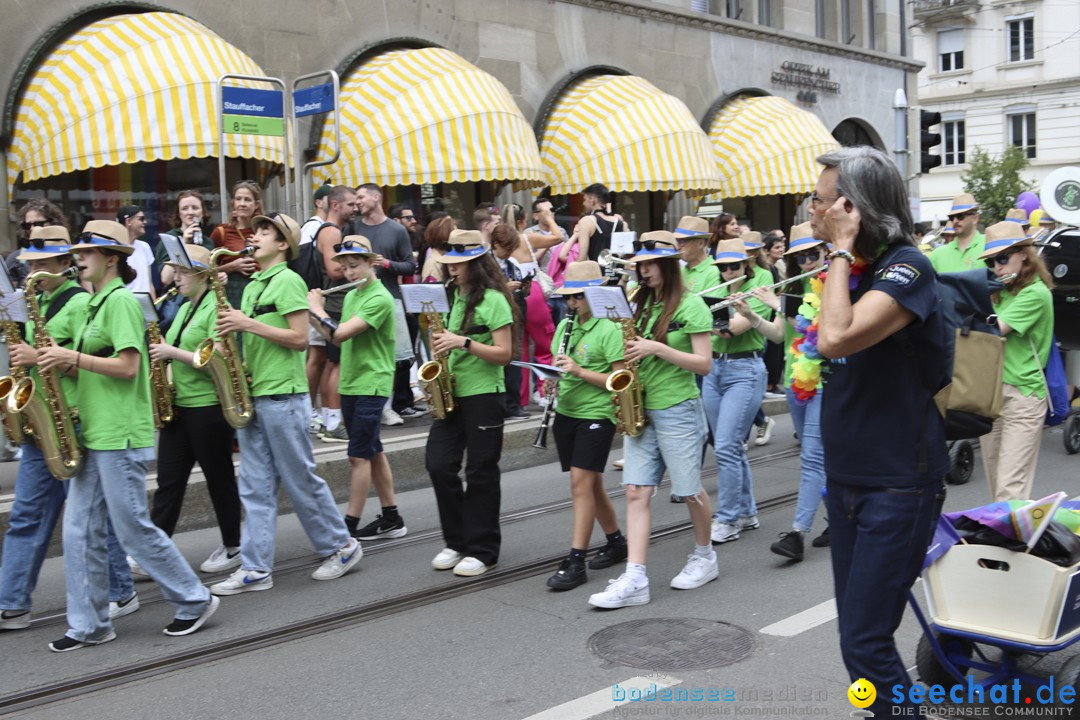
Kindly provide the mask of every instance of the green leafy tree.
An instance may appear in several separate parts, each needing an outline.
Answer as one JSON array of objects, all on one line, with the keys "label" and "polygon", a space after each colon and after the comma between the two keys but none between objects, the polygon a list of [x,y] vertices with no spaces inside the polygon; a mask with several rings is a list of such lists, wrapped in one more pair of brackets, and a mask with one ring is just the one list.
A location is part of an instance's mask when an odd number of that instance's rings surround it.
[{"label": "green leafy tree", "polygon": [[974,196],[979,205],[981,220],[986,226],[1004,220],[1008,210],[1015,207],[1016,198],[1023,192],[1033,188],[1034,183],[1021,177],[1020,173],[1028,166],[1028,159],[1020,148],[1011,145],[1000,156],[994,156],[979,147],[968,153],[969,169],[961,178],[965,190]]}]

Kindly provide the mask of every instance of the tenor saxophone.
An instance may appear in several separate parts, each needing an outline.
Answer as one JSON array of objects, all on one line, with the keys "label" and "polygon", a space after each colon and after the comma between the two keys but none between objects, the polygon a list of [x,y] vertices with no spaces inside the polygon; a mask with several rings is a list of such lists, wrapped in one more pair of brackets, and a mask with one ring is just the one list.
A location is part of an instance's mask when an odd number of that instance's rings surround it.
[{"label": "tenor saxophone", "polygon": [[[31,428],[50,474],[58,480],[67,480],[76,475],[82,468],[84,457],[75,433],[76,415],[75,409],[68,406],[62,391],[56,368],[48,370],[39,369],[38,375],[43,392],[37,393],[37,384],[32,376],[27,376],[18,381],[5,401],[6,411],[14,417],[21,415],[25,417]],[[76,267],[59,274],[36,272],[29,275],[26,281],[26,298],[28,317],[34,324],[34,345],[40,349],[53,344],[43,317],[35,290],[38,282],[44,279],[67,278],[74,279],[79,274]]]},{"label": "tenor saxophone", "polygon": [[[27,441],[27,427],[24,418],[20,415],[14,415],[7,409],[8,405],[7,400],[12,396],[15,386],[27,376],[26,368],[17,366],[11,368],[10,374],[0,377],[0,419],[9,440],[15,444],[21,444]],[[5,336],[9,348],[23,341],[17,323],[10,321],[2,321],[0,326]]]},{"label": "tenor saxophone", "polygon": [[[226,420],[232,428],[242,428],[249,424],[254,414],[254,407],[250,392],[246,369],[236,343],[235,333],[228,333],[217,340],[222,350],[217,352],[214,336],[202,341],[194,350],[194,368],[206,369],[210,374]],[[238,252],[220,248],[213,251],[210,258],[209,283],[215,297],[217,312],[221,314],[231,309],[224,287],[218,278],[218,260],[222,257],[248,257],[254,253],[255,247],[249,246]]]},{"label": "tenor saxophone", "polygon": [[[619,431],[630,437],[637,437],[643,432],[647,419],[644,412],[643,397],[638,368],[638,360],[626,360],[625,368],[611,373],[605,384],[606,389],[613,394],[612,399]],[[624,352],[628,349],[629,344],[638,335],[633,319],[620,319],[622,333]]]},{"label": "tenor saxophone", "polygon": [[[435,354],[432,359],[420,366],[418,370],[418,381],[426,397],[433,418],[441,420],[456,408],[452,389],[453,377],[449,369],[449,351],[439,354]],[[444,332],[445,328],[441,314],[437,312],[428,312],[424,313],[431,335]],[[446,282],[447,287],[453,282],[452,278]]]}]

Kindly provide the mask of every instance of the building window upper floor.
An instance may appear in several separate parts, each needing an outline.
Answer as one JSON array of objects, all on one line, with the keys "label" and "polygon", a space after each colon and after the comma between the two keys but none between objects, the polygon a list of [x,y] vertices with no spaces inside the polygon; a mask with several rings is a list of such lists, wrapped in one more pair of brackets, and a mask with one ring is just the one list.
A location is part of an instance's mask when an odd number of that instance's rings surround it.
[{"label": "building window upper floor", "polygon": [[965,164],[966,160],[965,131],[965,122],[963,114],[944,114],[942,121],[942,159],[945,166]]},{"label": "building window upper floor", "polygon": [[937,34],[938,56],[938,71],[945,72],[960,70],[964,68],[964,30],[959,28],[939,30]]},{"label": "building window upper floor", "polygon": [[1036,157],[1036,114],[1034,106],[1020,106],[1007,109],[1006,113],[1007,135],[1007,141],[1009,145],[1021,148],[1029,159]]},{"label": "building window upper floor", "polygon": [[1007,55],[1008,62],[1020,62],[1034,60],[1034,19],[1031,15],[1022,17],[1006,19]]}]

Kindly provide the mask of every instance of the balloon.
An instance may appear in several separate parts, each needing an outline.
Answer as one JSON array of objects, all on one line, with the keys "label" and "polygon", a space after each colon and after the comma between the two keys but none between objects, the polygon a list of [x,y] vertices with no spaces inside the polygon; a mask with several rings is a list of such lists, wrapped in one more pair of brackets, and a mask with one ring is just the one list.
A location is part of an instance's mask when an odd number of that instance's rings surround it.
[{"label": "balloon", "polygon": [[1032,212],[1040,208],[1041,204],[1038,196],[1034,193],[1030,191],[1025,191],[1020,194],[1016,201],[1016,207],[1024,210],[1028,213],[1029,217]]},{"label": "balloon", "polygon": [[1038,225],[1040,220],[1043,216],[1045,212],[1042,208],[1037,209],[1030,213],[1029,217],[1029,221],[1030,225],[1034,227]]}]

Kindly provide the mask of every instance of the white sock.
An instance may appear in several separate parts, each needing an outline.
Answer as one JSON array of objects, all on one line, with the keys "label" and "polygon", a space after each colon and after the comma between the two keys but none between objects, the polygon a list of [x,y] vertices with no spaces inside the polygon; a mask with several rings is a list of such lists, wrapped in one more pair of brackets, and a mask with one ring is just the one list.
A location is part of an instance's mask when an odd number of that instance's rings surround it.
[{"label": "white sock", "polygon": [[320,408],[314,407],[312,408],[311,417],[312,421],[323,421],[323,414]]},{"label": "white sock", "polygon": [[334,431],[342,424],[342,413],[340,409],[326,409],[324,410],[326,417],[325,423],[327,431]]},{"label": "white sock", "polygon": [[326,424],[327,425],[329,409],[324,407],[325,408],[321,408],[321,421],[325,428]]},{"label": "white sock", "polygon": [[711,545],[695,545],[695,549],[694,554],[707,559],[711,559],[715,557],[715,553]]},{"label": "white sock", "polygon": [[646,566],[643,564],[632,563],[628,562],[626,566],[626,572],[631,578],[640,583],[641,582],[647,581]]}]

